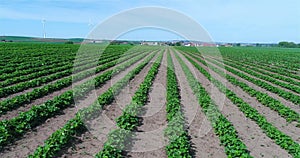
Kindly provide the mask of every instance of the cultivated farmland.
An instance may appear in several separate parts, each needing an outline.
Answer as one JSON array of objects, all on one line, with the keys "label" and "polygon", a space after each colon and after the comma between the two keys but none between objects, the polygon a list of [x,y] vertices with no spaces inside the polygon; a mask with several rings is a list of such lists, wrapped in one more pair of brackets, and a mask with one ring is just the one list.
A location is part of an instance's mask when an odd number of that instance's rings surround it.
[{"label": "cultivated farmland", "polygon": [[[113,45],[105,46],[94,44],[87,44],[84,50],[79,45],[63,44],[1,43],[0,49],[0,157],[78,157],[136,157],[271,157],[295,157],[300,158],[300,49],[244,47],[222,47],[218,48],[204,47],[188,47]],[[221,56],[216,52],[217,48],[221,52]],[[78,50],[85,52],[77,54]]]}]

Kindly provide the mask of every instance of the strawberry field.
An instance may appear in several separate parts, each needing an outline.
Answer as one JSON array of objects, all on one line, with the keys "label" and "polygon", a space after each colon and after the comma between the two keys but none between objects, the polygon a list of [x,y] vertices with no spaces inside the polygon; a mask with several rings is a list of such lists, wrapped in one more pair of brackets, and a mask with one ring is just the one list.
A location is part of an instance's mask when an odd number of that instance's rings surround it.
[{"label": "strawberry field", "polygon": [[0,43],[0,157],[30,157],[34,158],[45,157],[63,157],[70,158],[95,157],[99,158],[116,157],[223,157],[293,157],[300,158],[300,49],[252,47],[224,47],[214,48],[210,47],[154,46],[110,45],[106,47],[95,44],[87,44],[83,50],[80,45],[60,44],[6,43]]}]

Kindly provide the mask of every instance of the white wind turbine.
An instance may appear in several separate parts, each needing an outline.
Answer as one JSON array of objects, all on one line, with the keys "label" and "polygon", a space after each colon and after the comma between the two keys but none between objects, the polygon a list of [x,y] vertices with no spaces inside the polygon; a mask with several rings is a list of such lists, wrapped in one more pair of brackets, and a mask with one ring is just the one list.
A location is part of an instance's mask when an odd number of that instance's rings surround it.
[{"label": "white wind turbine", "polygon": [[46,38],[46,33],[45,28],[46,20],[44,19],[42,19],[43,31],[43,38]]}]

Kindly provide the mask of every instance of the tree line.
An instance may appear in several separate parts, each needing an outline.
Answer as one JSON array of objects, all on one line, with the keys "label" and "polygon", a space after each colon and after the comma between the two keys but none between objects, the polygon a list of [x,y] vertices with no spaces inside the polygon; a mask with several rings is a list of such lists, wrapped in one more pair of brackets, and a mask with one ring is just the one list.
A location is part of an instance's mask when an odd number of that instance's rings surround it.
[{"label": "tree line", "polygon": [[283,42],[279,42],[278,45],[279,47],[290,48],[300,48],[300,43],[298,44],[297,44],[293,42],[281,41]]}]

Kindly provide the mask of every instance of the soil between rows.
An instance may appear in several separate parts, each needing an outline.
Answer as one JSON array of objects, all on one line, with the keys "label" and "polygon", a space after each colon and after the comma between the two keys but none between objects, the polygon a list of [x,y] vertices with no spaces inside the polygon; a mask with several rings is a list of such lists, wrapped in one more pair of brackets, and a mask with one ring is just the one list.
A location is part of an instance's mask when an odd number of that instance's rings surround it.
[{"label": "soil between rows", "polygon": [[[236,75],[228,71],[226,71],[226,74],[230,75],[242,82],[246,83],[246,84],[254,89],[263,93],[265,93],[269,95],[271,97],[275,99],[280,101],[281,103],[290,108],[296,112],[300,114],[300,107],[289,101],[283,98],[272,92],[268,91],[267,90],[256,85]],[[207,61],[209,63],[218,68],[220,67],[216,65]],[[248,96],[250,97],[255,99],[255,97]]]},{"label": "soil between rows", "polygon": [[[25,157],[33,152],[39,145],[43,145],[45,140],[54,132],[60,128],[69,120],[74,117],[77,111],[82,108],[89,105],[95,101],[97,97],[96,94],[101,94],[111,87],[111,82],[108,81],[101,87],[90,92],[85,99],[80,101],[77,105],[82,105],[82,107],[80,107],[72,106],[63,110],[61,114],[55,117],[49,118],[46,122],[27,133],[20,139],[15,142],[11,145],[7,146],[5,150],[1,153],[0,152],[0,157]],[[114,76],[112,80],[119,79],[121,78],[143,61],[143,59],[142,59],[125,70]]]},{"label": "soil between rows", "polygon": [[[224,147],[220,146],[220,141],[217,135],[214,133],[210,123],[207,119],[204,113],[203,113],[195,95],[190,87],[186,77],[179,63],[174,55],[174,51],[172,49],[171,53],[179,86],[180,88],[181,102],[185,118],[188,125],[188,133],[190,137],[191,144],[195,157],[209,157],[213,158],[217,157],[219,158],[223,157],[227,157],[225,154]],[[190,63],[186,63],[190,68],[190,69],[194,75],[197,70],[193,68]]]},{"label": "soil between rows", "polygon": [[[250,152],[251,155],[255,157],[277,157],[275,156],[284,157],[292,157],[286,151],[282,149],[272,140],[268,137],[266,135],[255,122],[249,119],[240,111],[236,105],[235,105],[222,93],[212,84],[210,82],[205,76],[198,71],[196,71],[197,76],[198,80],[202,85],[208,92],[219,108],[221,112],[234,126],[238,133],[239,138],[244,142]],[[226,79],[222,78],[212,71],[213,70],[208,71],[208,68],[199,62],[195,60],[198,64],[209,72],[212,76],[214,78],[220,81],[227,86],[230,90],[237,88],[234,86],[230,86],[230,83],[227,82]],[[189,62],[183,55],[179,53],[180,57],[187,63]]]},{"label": "soil between rows", "polygon": [[[80,138],[78,138],[80,142],[74,141],[70,147],[61,151],[60,157],[67,158],[93,157],[102,149],[104,144],[107,139],[107,134],[112,130],[117,128],[115,120],[118,117],[122,114],[122,110],[125,106],[131,102],[131,98],[140,85],[150,69],[153,62],[156,58],[157,54],[145,67],[142,71],[133,78],[124,89],[121,90],[119,94],[115,96],[113,103],[105,107],[101,112],[100,116],[92,120],[85,120],[88,127],[88,131],[82,134]],[[108,83],[109,87],[122,78],[124,76],[120,76],[113,79]],[[96,94],[99,95],[101,94]]]},{"label": "soil between rows", "polygon": [[[0,116],[0,120],[4,120],[4,119],[8,120],[17,116],[22,112],[28,111],[31,108],[35,105],[38,105],[43,103],[48,100],[53,99],[53,98],[62,94],[66,91],[71,90],[74,86],[79,85],[104,73],[110,70],[112,70],[126,61],[119,63],[112,67],[105,70],[101,72],[85,78],[81,80],[74,82],[73,85],[71,85],[60,90],[55,91],[41,98],[36,99],[32,101],[32,102],[28,104],[24,104],[24,105],[18,108],[11,111],[8,111],[7,113]],[[21,95],[19,94],[29,92],[38,87],[34,87],[36,88],[31,88],[22,92],[17,93],[15,94]],[[56,82],[57,80],[56,80],[52,82]],[[66,76],[69,77],[71,76]],[[47,83],[50,84],[52,83]],[[91,69],[93,69],[92,67]],[[88,70],[90,70],[89,68]],[[66,78],[65,76],[64,78]],[[61,79],[57,79],[59,80]],[[46,83],[45,85],[47,85]],[[42,87],[41,85],[40,87]]]},{"label": "soil between rows", "polygon": [[[227,83],[227,87],[229,88],[236,94],[246,102],[253,107],[258,110],[258,112],[264,116],[267,120],[267,121],[271,123],[277,128],[289,136],[295,141],[299,143],[300,143],[300,137],[299,132],[300,134],[300,128],[296,127],[297,123],[294,122],[290,123],[289,123],[275,111],[274,111],[267,107],[263,105],[254,97],[252,97],[241,89],[242,88],[233,85],[229,83]],[[233,76],[238,79],[241,79],[228,72],[227,73]],[[296,112],[300,113],[297,111],[296,111]]]},{"label": "soil between rows", "polygon": [[[8,95],[8,96],[1,98],[0,97],[0,101],[2,101],[6,99],[12,98],[19,95],[29,92],[30,92],[34,89],[36,88],[40,88],[46,85],[51,84],[59,80],[61,80],[65,78],[70,77],[70,75],[60,78],[54,80],[43,84],[39,86],[34,87],[26,89],[23,91]],[[14,86],[21,83],[29,82],[35,79],[39,78],[44,77],[58,73],[60,73],[64,71],[65,71],[67,70],[63,70],[61,71],[57,71],[57,72],[46,75],[41,76],[30,80],[24,81],[9,85],[10,86],[6,86],[4,87],[9,87]],[[90,70],[94,68],[87,68],[89,69],[85,69],[81,71],[76,72],[76,74],[81,72],[84,71]],[[99,66],[101,66],[100,64]]]},{"label": "soil between rows", "polygon": [[[246,84],[254,89],[263,93],[265,93],[269,95],[271,97],[279,101],[283,104],[295,111],[295,112],[300,113],[300,107],[296,105],[290,101],[287,100],[274,93],[267,90],[258,86],[253,83],[246,80],[230,72],[225,70],[226,74],[230,75],[242,82],[246,83]],[[207,62],[218,68],[220,67],[208,61],[205,62]],[[252,98],[255,98],[253,97],[249,96]]]},{"label": "soil between rows", "polygon": [[[300,82],[300,81],[294,78],[289,77],[282,75],[281,74],[272,72],[261,68],[255,67],[251,65],[247,65],[246,63],[246,66],[250,67],[246,69],[250,69],[253,71],[252,68],[255,68],[262,71],[272,74],[274,74],[284,77],[291,79],[297,82]],[[272,79],[276,79],[278,81],[283,82],[289,84],[288,82],[278,79],[274,78]],[[231,59],[227,58],[226,60],[230,62],[231,61],[233,61]],[[259,72],[255,72],[260,74],[263,75],[265,75]],[[212,55],[210,58],[215,59]],[[270,77],[272,77],[271,75]],[[295,86],[297,86],[296,84]]]},{"label": "soil between rows", "polygon": [[[274,87],[278,88],[287,92],[289,92],[295,95],[296,95],[300,96],[300,94],[298,94],[298,93],[283,87],[273,83],[269,81],[264,80],[255,76],[249,74],[243,71],[228,65],[225,65],[237,71],[247,75],[247,76],[251,76],[253,78],[257,80],[259,80],[263,82],[265,82],[273,86]],[[279,82],[287,83],[288,82],[282,81]],[[217,61],[215,61],[219,63],[221,62]],[[258,73],[259,75],[259,72],[255,72]]]},{"label": "soil between rows", "polygon": [[138,125],[136,135],[132,140],[132,146],[126,149],[126,156],[136,158],[146,158],[167,157],[165,150],[166,140],[164,137],[164,130],[167,126],[166,115],[166,106],[165,108],[166,100],[166,85],[167,63],[167,54],[165,50],[163,57],[162,62],[159,69],[148,96],[150,101],[142,108],[142,115],[140,115],[141,119],[141,126]]},{"label": "soil between rows", "polygon": [[[256,85],[255,84],[248,81],[228,71],[225,72],[230,75],[235,77],[236,78],[250,86],[256,90],[261,92],[266,93],[270,96],[277,100],[278,100],[295,111],[299,113],[300,113],[300,107],[297,105],[296,105],[290,101],[283,98],[279,96],[279,95],[269,91]],[[211,64],[217,67],[218,67],[218,66],[214,64],[209,62]],[[254,76],[249,75],[247,75],[252,77],[255,78]],[[278,88],[282,88],[283,87],[280,87]],[[242,72],[243,73],[245,74],[246,73]],[[208,62],[207,60],[206,62]],[[233,68],[232,66],[231,68]],[[285,89],[281,89],[283,90]]]}]

